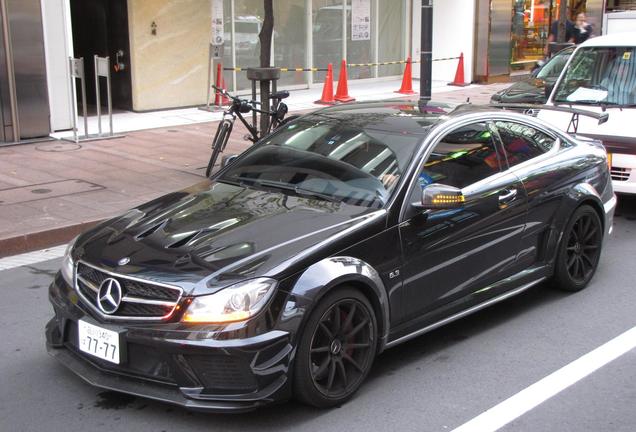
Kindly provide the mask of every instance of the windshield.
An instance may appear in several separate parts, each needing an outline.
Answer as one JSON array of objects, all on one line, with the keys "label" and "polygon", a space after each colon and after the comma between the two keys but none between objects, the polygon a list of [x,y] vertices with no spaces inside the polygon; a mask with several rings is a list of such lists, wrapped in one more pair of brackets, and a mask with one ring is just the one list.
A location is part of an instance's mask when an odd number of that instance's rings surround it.
[{"label": "windshield", "polygon": [[536,77],[540,79],[552,78],[556,79],[560,74],[573,51],[569,50],[568,51],[559,53],[547,62],[543,68],[541,68]]},{"label": "windshield", "polygon": [[385,132],[354,126],[345,122],[313,115],[295,121],[279,130],[236,160],[217,180],[254,188],[273,189],[285,193],[354,205],[378,208],[383,207],[390,197],[417,147],[418,141],[417,136]]},{"label": "windshield", "polygon": [[579,49],[575,54],[556,90],[554,101],[558,102],[584,104],[598,104],[628,106],[634,106],[636,102],[636,47],[588,47]]}]

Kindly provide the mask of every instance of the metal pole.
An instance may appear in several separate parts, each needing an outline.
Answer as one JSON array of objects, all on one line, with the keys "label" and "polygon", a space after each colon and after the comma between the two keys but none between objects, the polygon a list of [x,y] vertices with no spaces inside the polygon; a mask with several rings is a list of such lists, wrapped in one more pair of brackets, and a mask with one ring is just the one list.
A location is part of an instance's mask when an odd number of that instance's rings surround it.
[{"label": "metal pole", "polygon": [[208,61],[207,83],[206,108],[209,110],[210,104],[211,82],[211,78],[212,64],[211,60],[212,58],[212,44],[209,44]]},{"label": "metal pole", "polygon": [[432,74],[432,56],[433,10],[433,0],[422,0],[421,13],[421,29],[420,86],[420,95],[419,102],[420,106],[425,105],[431,100]]},{"label": "metal pole", "polygon": [[84,124],[84,136],[87,137],[88,135],[88,130],[87,109],[86,94],[85,77],[85,73],[84,60],[82,56],[79,61],[82,73],[80,79],[81,90],[82,96],[82,105]]},{"label": "metal pole", "polygon": [[76,87],[75,85],[76,83],[74,58],[69,57],[69,65],[71,73],[71,100],[73,108],[72,118],[73,122],[73,136],[76,143],[78,142],[77,115],[77,102],[75,89]]},{"label": "metal pole", "polygon": [[100,96],[99,63],[98,56],[94,54],[94,73],[95,79],[96,101],[97,116],[98,126],[98,135],[100,136],[102,135],[101,116],[101,103]]},{"label": "metal pole", "polygon": [[8,17],[8,9],[6,0],[0,0],[0,12],[2,15],[2,21],[4,44],[5,54],[7,66],[6,65],[10,100],[13,141],[20,141],[20,130],[18,113],[17,98],[15,82],[15,75],[11,39],[10,25]]},{"label": "metal pole", "polygon": [[107,101],[108,107],[109,123],[110,133],[111,137],[114,133],[113,128],[112,101],[111,88],[111,78],[110,65],[109,56],[105,57],[107,76],[106,74],[107,86]]}]

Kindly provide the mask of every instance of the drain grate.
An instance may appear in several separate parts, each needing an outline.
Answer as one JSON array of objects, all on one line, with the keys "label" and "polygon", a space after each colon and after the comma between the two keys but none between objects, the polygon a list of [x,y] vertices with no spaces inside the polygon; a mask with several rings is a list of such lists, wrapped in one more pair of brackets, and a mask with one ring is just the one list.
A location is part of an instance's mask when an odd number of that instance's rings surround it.
[{"label": "drain grate", "polygon": [[29,202],[38,200],[75,194],[85,192],[100,190],[105,188],[100,185],[82,180],[76,179],[66,180],[5,189],[0,190],[0,206],[5,205]]}]

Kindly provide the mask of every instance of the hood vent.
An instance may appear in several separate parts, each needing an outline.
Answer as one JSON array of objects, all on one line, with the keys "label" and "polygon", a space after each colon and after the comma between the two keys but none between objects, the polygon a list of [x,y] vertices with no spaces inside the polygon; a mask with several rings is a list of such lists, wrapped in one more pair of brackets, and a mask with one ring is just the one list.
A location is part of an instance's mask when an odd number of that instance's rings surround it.
[{"label": "hood vent", "polygon": [[170,249],[179,248],[185,246],[201,233],[201,231],[196,231],[190,234],[189,234],[175,242],[170,244],[165,247],[167,248],[172,248]]},{"label": "hood vent", "polygon": [[167,225],[170,220],[171,219],[166,219],[148,228],[144,231],[135,236],[135,240],[140,240],[145,238],[151,235],[160,229]]}]

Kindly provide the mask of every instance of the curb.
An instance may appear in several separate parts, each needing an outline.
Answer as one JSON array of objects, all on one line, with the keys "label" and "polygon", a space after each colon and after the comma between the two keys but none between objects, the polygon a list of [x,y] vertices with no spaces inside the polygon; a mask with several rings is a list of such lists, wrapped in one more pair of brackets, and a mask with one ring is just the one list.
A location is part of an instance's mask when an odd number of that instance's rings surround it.
[{"label": "curb", "polygon": [[38,250],[66,243],[74,237],[84,231],[107,219],[100,219],[98,220],[83,222],[67,226],[36,232],[21,235],[4,239],[0,239],[0,258]]}]

